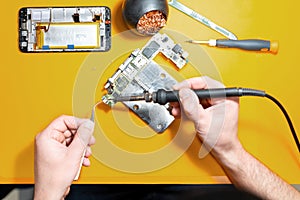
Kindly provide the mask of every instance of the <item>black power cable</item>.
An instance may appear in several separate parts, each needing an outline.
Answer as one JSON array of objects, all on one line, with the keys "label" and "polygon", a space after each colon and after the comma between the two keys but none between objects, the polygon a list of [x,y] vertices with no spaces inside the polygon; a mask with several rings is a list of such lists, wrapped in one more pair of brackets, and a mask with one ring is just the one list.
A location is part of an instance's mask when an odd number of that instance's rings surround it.
[{"label": "black power cable", "polygon": [[286,110],[282,104],[275,98],[272,96],[268,94],[266,94],[265,97],[269,99],[275,103],[280,109],[284,115],[287,121],[292,134],[295,142],[297,146],[299,153],[300,151],[300,145],[295,129],[291,120]]}]

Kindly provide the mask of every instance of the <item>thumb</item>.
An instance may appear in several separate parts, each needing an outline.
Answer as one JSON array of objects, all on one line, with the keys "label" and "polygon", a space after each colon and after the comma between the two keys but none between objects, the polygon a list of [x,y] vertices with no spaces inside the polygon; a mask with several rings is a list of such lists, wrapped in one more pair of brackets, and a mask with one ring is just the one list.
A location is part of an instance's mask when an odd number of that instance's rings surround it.
[{"label": "thumb", "polygon": [[93,133],[94,127],[94,122],[93,122],[90,120],[86,120],[78,127],[77,132],[72,142],[69,147],[74,154],[77,152],[81,157],[84,150],[85,150],[90,140]]},{"label": "thumb", "polygon": [[187,118],[191,120],[195,123],[195,126],[198,123],[199,117],[201,113],[202,111],[203,113],[203,108],[202,106],[199,102],[199,100],[195,93],[190,89],[186,88],[182,88],[184,89],[179,90],[179,97],[181,104],[181,106]]}]

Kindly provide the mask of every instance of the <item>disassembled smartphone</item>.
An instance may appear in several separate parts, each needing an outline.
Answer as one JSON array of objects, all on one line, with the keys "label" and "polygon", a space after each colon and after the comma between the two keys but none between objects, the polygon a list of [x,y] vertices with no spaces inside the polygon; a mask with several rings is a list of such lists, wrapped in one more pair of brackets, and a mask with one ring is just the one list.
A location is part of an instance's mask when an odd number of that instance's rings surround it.
[{"label": "disassembled smartphone", "polygon": [[[112,107],[115,103],[113,99],[120,96],[132,96],[146,92],[152,92],[161,89],[171,90],[173,86],[177,81],[153,60],[160,52],[169,59],[180,69],[187,63],[188,53],[182,49],[180,45],[175,43],[167,34],[156,33],[141,50],[137,49],[131,53],[131,54],[119,67],[112,77],[108,79],[104,87],[107,90],[108,94],[102,97],[102,101]],[[127,101],[122,102],[135,113],[153,129],[157,132],[161,133],[173,122],[174,118],[168,111],[169,106],[168,104],[164,106],[153,103],[147,103],[144,101],[137,101],[133,102]]]},{"label": "disassembled smartphone", "polygon": [[111,46],[111,13],[109,7],[99,6],[92,7],[44,7],[22,8],[19,11],[19,48],[21,52],[81,52],[108,51]]}]

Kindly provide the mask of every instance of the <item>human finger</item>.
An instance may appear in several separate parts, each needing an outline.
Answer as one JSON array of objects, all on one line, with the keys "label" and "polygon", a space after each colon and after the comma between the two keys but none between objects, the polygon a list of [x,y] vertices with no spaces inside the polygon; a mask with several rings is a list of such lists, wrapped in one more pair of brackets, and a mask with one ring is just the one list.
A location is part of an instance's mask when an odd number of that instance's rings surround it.
[{"label": "human finger", "polygon": [[171,112],[171,114],[175,117],[180,117],[181,115],[180,106],[179,102],[170,102]]},{"label": "human finger", "polygon": [[[214,80],[208,77],[204,76],[200,77],[196,77],[188,79],[182,82],[178,83],[173,86],[174,89],[177,90],[184,88],[197,89],[208,89],[210,84],[210,86],[216,85],[215,83],[214,85]],[[200,99],[200,104],[205,108],[209,107],[211,104],[211,99]],[[179,115],[180,109],[176,108],[173,110],[172,111],[172,115],[174,112],[174,116],[175,116]]]},{"label": "human finger", "polygon": [[94,145],[96,142],[96,140],[94,136],[92,135],[88,144],[90,146]]},{"label": "human finger", "polygon": [[84,157],[85,156],[87,158],[91,156],[92,155],[92,151],[90,146],[87,146],[85,153]]},{"label": "human finger", "polygon": [[65,141],[65,137],[64,134],[56,130],[52,130],[50,133],[50,137],[55,140],[59,142],[59,143],[63,143]]},{"label": "human finger", "polygon": [[210,78],[206,76],[201,76],[203,77],[195,77],[187,79],[186,80],[176,84],[172,87],[176,90],[182,89],[183,88],[200,89],[208,89],[210,85],[211,86],[213,87],[213,79]]},{"label": "human finger", "polygon": [[68,129],[69,130],[64,131],[63,133],[65,138],[68,138],[72,136],[73,135],[72,131]]},{"label": "human finger", "polygon": [[196,77],[185,80],[188,82],[189,88],[194,89],[201,89],[218,88],[224,88],[224,85],[220,82],[213,79],[207,76],[204,76],[200,77]]},{"label": "human finger", "polygon": [[196,124],[197,124],[200,116],[199,116],[204,110],[200,103],[199,105],[199,100],[195,93],[191,90],[187,88],[186,88],[179,90],[179,96],[182,108],[186,116]]},{"label": "human finger", "polygon": [[92,164],[91,163],[89,159],[90,158],[84,158],[82,164],[83,166],[88,167]]},{"label": "human finger", "polygon": [[78,129],[78,128],[86,119],[77,118],[73,116],[62,115],[54,120],[49,126],[50,128],[61,132],[65,132],[67,130],[73,131]]},{"label": "human finger", "polygon": [[190,85],[188,81],[186,80],[183,81],[178,83],[176,83],[176,84],[172,86],[174,90],[179,90],[185,88],[190,88]]},{"label": "human finger", "polygon": [[[171,102],[170,104],[172,107],[171,113],[174,117],[179,118],[181,117],[181,111],[180,104],[177,102]],[[186,80],[183,81],[178,83],[176,83],[176,84],[172,86],[174,90],[179,90],[185,88],[190,88],[190,85],[188,81]]]},{"label": "human finger", "polygon": [[[178,90],[185,88],[198,89],[207,89],[208,87],[208,82],[213,81],[213,80],[208,77],[202,76],[204,77],[197,77],[188,79],[182,82],[178,83],[173,86],[173,89]],[[180,116],[181,112],[181,110],[179,104],[174,104],[172,111],[172,115],[176,117]],[[200,104],[205,108],[209,107],[211,105],[210,100],[211,99],[199,99]]]},{"label": "human finger", "polygon": [[181,112],[180,107],[173,107],[171,111],[171,113],[174,117],[179,118],[181,117]]},{"label": "human finger", "polygon": [[[202,76],[204,77],[198,77],[192,78],[185,80],[189,83],[189,87],[192,89],[204,89],[221,88],[225,88],[225,87],[222,83],[207,76]],[[216,98],[201,99],[200,102],[204,108],[206,108],[212,105],[215,105],[224,102],[225,99],[226,101],[226,97],[224,94],[224,97]]]},{"label": "human finger", "polygon": [[[195,78],[191,78],[178,83],[173,86],[174,91],[175,90],[179,90],[184,88],[199,89],[207,87],[206,82],[202,80],[204,79],[201,77],[197,77]],[[171,114],[176,117],[180,117],[181,115],[181,111],[180,104],[178,103],[172,103],[173,108],[172,109]]]},{"label": "human finger", "polygon": [[84,150],[88,145],[93,133],[94,128],[94,124],[91,120],[87,119],[86,118],[85,122],[80,125],[74,138],[70,145],[71,150],[74,151],[74,154],[78,154],[79,158],[82,155]]}]

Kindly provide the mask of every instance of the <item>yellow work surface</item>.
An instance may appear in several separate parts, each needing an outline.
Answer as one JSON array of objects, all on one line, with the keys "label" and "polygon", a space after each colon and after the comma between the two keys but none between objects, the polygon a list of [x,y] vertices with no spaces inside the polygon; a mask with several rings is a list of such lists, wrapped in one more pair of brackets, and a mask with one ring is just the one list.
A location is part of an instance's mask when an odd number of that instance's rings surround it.
[{"label": "yellow work surface", "polygon": [[[0,107],[1,111],[0,170],[0,183],[33,183],[34,137],[55,118],[63,114],[88,117],[94,103],[98,101],[105,92],[103,88],[105,82],[135,48],[142,48],[149,38],[140,37],[128,32],[123,22],[121,12],[121,0],[83,1],[60,0],[46,1],[37,0],[27,1],[21,0],[14,2],[8,1],[1,13],[1,57],[0,80],[1,94]],[[234,49],[227,49],[204,47],[184,43],[183,38],[200,40],[225,38],[170,6],[166,29],[162,31],[175,32],[183,46],[190,54],[190,63],[181,70],[175,70],[171,63],[160,56],[155,60],[180,79],[203,75],[207,75],[222,81],[226,86],[238,86],[265,90],[280,100],[288,111],[295,125],[296,131],[300,131],[300,110],[298,99],[300,79],[299,54],[299,3],[295,0],[280,1],[240,0],[180,0],[186,5],[237,35],[239,39],[263,39],[278,40],[280,45],[278,54],[251,52]],[[138,118],[121,105],[112,110],[103,104],[96,109],[96,120],[95,135],[98,141],[93,149],[92,165],[88,168],[83,168],[78,183],[223,183],[228,181],[221,167],[210,154],[200,160],[198,154],[201,144],[194,134],[192,123],[177,120],[162,134],[157,134],[149,128]],[[18,49],[18,12],[21,7],[60,6],[74,6],[74,2],[77,6],[109,6],[112,12],[112,49],[105,53],[21,53]],[[300,184],[300,167],[299,154],[285,119],[277,106],[265,98],[243,97],[240,102],[239,136],[245,148],[267,166],[291,184]],[[175,143],[185,141],[190,145],[182,147]]]}]

